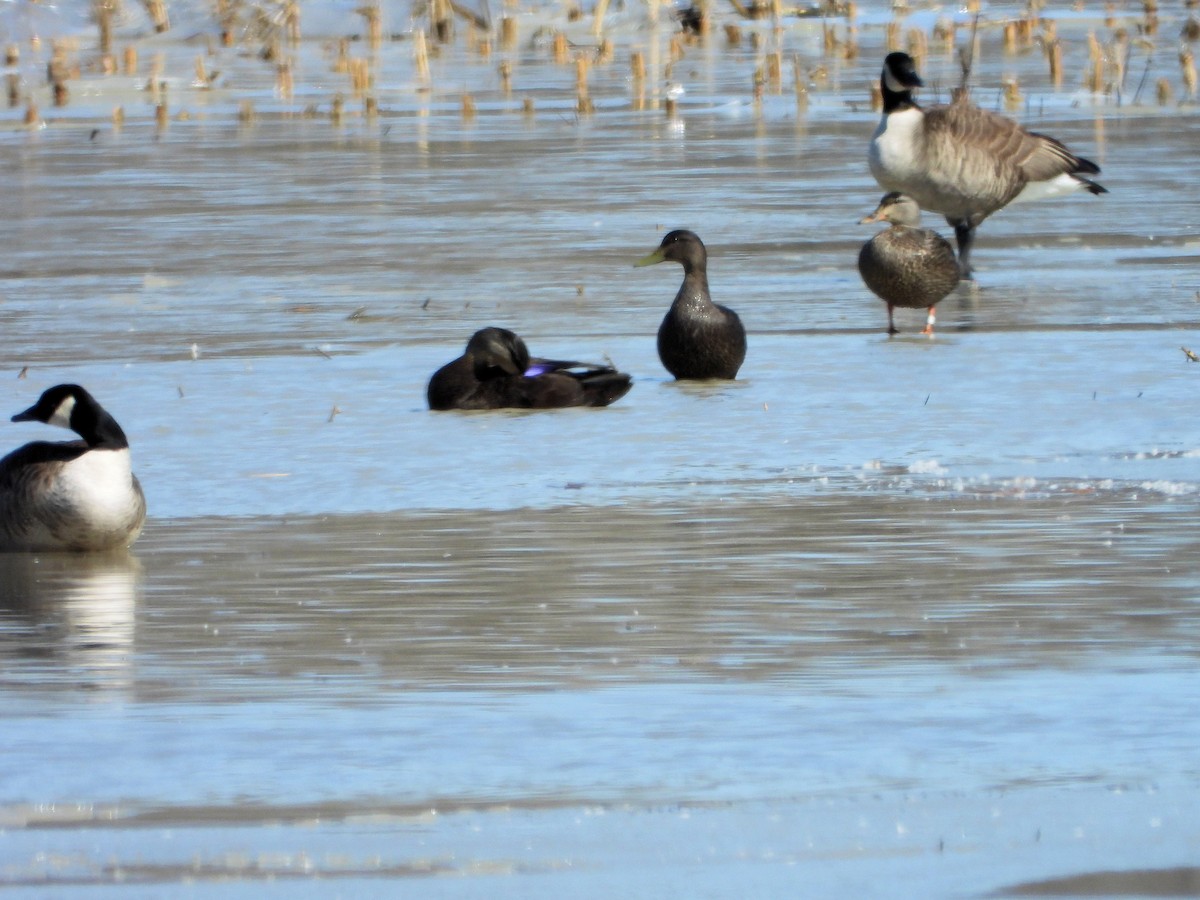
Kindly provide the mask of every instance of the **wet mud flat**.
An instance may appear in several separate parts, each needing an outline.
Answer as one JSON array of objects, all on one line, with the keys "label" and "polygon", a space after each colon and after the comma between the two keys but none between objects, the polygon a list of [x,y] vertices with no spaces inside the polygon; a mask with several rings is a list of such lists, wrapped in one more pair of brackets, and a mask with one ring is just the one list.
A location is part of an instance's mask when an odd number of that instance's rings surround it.
[{"label": "wet mud flat", "polygon": [[1200,635],[1195,610],[1197,502],[1117,490],[1025,498],[843,492],[713,504],[158,521],[132,559],[8,558],[0,633],[6,728],[1,883],[18,895],[108,883],[148,897],[169,884],[203,895],[350,895],[382,889],[425,896],[655,896],[675,886],[704,897],[813,891],[823,895],[958,896],[1056,895],[1051,879],[1113,871],[1110,895],[1187,878],[1197,835],[1193,770]]}]

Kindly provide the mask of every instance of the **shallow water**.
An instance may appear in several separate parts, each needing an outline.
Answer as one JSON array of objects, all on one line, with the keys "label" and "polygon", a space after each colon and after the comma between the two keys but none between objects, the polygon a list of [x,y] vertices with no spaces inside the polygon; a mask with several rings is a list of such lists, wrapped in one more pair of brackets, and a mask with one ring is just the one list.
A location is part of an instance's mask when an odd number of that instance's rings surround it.
[{"label": "shallow water", "polygon": [[[1194,106],[1147,106],[1181,21],[1166,14],[1140,103],[1131,102],[1147,51],[1134,47],[1122,102],[1049,86],[1039,52],[1004,56],[995,29],[985,28],[977,85],[1020,74],[1027,120],[1102,164],[1110,195],[1009,208],[979,229],[978,279],[941,304],[933,341],[901,310],[897,339],[852,264],[878,193],[866,171],[867,93],[883,52],[882,15],[864,11],[856,61],[822,60],[817,20],[743,23],[830,77],[813,83],[806,112],[785,92],[751,99],[756,51],[711,37],[651,84],[639,110],[626,72],[631,48],[663,63],[672,27],[631,7],[613,10],[614,61],[592,67],[593,114],[575,114],[574,67],[558,65],[535,28],[561,12],[523,13],[521,48],[481,57],[456,40],[424,87],[413,71],[406,10],[386,9],[388,40],[375,58],[379,119],[364,120],[329,65],[328,37],[346,34],[348,13],[306,6],[295,101],[273,95],[273,72],[243,46],[207,58],[223,74],[212,91],[189,82],[208,13],[180,5],[167,36],[144,37],[134,10],[120,33],[163,55],[173,120],[160,131],[137,78],[84,74],[62,112],[41,101],[45,128],[21,129],[22,109],[0,113],[0,155],[7,203],[0,268],[1,409],[23,410],[42,388],[68,379],[88,385],[128,431],[152,516],[131,557],[0,559],[0,886],[17,895],[192,893],[218,896],[940,896],[1189,893],[1196,863],[1200,428],[1191,412],[1200,370],[1179,348],[1200,349],[1196,226],[1186,185],[1199,129]],[[543,356],[612,360],[636,379],[631,393],[611,409],[545,413],[429,414],[424,382],[480,326],[513,327]],[[670,227],[693,227],[709,244],[714,295],[739,310],[750,331],[750,354],[738,382],[679,386],[660,369],[652,335],[680,279],[677,268],[632,269]],[[12,4],[3,13],[12,40],[42,14],[63,30],[86,27],[79,10]],[[1098,19],[1053,10],[1075,71]],[[933,85],[953,79],[954,61],[934,53],[925,68]],[[674,117],[653,105],[672,83],[683,88]],[[20,70],[32,85],[41,52],[24,43]],[[327,105],[338,90],[348,98],[345,122],[331,123]],[[45,436],[35,425],[10,426],[8,445]],[[499,90],[498,59],[514,63],[514,94]],[[459,114],[463,90],[476,97],[476,117]],[[238,123],[241,100],[254,101],[257,120]]]}]

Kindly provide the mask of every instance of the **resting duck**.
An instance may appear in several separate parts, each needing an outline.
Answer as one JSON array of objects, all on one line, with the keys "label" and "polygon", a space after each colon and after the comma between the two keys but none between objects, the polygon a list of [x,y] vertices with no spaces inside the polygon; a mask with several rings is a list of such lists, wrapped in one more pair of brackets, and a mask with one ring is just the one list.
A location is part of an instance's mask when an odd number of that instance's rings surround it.
[{"label": "resting duck", "polygon": [[627,393],[631,386],[631,377],[610,366],[531,358],[525,342],[514,332],[490,326],[476,332],[469,341],[463,355],[437,370],[428,384],[427,399],[431,410],[483,410],[513,408],[540,409],[585,406],[600,407],[609,405]]}]

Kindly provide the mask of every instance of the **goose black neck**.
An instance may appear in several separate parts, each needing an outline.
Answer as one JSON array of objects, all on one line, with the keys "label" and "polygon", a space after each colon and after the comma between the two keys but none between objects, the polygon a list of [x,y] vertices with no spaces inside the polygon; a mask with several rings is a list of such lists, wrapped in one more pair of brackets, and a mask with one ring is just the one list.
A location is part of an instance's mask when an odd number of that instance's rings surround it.
[{"label": "goose black neck", "polygon": [[79,405],[73,412],[71,418],[71,428],[93,449],[128,449],[128,442],[125,434],[114,418],[105,410],[97,406]]}]

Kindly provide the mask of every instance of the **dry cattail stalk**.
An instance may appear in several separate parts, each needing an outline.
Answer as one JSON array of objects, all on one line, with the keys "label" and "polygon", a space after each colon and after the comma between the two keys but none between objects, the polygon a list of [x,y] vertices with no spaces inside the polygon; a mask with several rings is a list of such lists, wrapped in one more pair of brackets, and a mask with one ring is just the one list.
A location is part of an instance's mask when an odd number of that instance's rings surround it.
[{"label": "dry cattail stalk", "polygon": [[1190,100],[1195,100],[1197,93],[1197,72],[1193,53],[1190,47],[1182,47],[1179,53],[1179,59],[1181,67],[1183,84],[1186,96]]},{"label": "dry cattail stalk", "polygon": [[882,110],[883,105],[882,100],[882,90],[879,82],[873,82],[871,86],[870,95],[870,109],[877,112]]},{"label": "dry cattail stalk", "polygon": [[798,110],[803,111],[807,109],[809,100],[808,93],[807,77],[798,56],[793,56],[793,69],[794,89],[796,100]]},{"label": "dry cattail stalk", "polygon": [[523,101],[522,107],[524,115],[528,118],[532,118],[535,113],[535,105],[532,98],[526,97]]},{"label": "dry cattail stalk", "polygon": [[781,93],[782,89],[782,52],[777,50],[767,56],[766,61],[766,70],[767,84],[771,92],[775,94]]},{"label": "dry cattail stalk", "polygon": [[422,29],[415,29],[413,36],[413,44],[414,64],[418,77],[425,81],[429,80],[430,74],[426,34]]},{"label": "dry cattail stalk", "polygon": [[682,35],[677,34],[672,36],[669,46],[668,59],[668,65],[672,66],[684,58],[686,54]]},{"label": "dry cattail stalk", "polygon": [[331,100],[330,117],[331,123],[336,126],[340,126],[344,118],[344,99],[342,95],[338,94]]},{"label": "dry cattail stalk", "polygon": [[67,81],[71,77],[70,64],[67,57],[67,51],[65,45],[58,41],[51,41],[52,55],[47,67],[47,79],[49,83],[54,84]]},{"label": "dry cattail stalk", "polygon": [[365,58],[356,58],[350,61],[350,73],[351,88],[355,98],[362,98],[372,86],[373,82],[369,61]]},{"label": "dry cattail stalk", "polygon": [[925,32],[920,29],[914,28],[909,30],[906,36],[906,48],[909,55],[913,58],[918,72],[924,68],[924,62],[928,54],[928,44]]},{"label": "dry cattail stalk", "polygon": [[20,56],[19,46],[16,44],[8,44],[5,50],[5,67],[14,67],[19,64]]},{"label": "dry cattail stalk", "polygon": [[123,52],[123,71],[125,75],[130,76],[136,75],[138,68],[138,52],[136,47],[132,45],[127,45]]},{"label": "dry cattail stalk", "polygon": [[505,50],[511,50],[516,47],[518,40],[518,33],[517,20],[510,16],[505,16],[501,21],[501,47]]},{"label": "dry cattail stalk", "polygon": [[645,104],[645,87],[646,65],[642,51],[632,51],[630,58],[630,65],[632,85],[632,100],[633,108],[637,110],[643,109]]},{"label": "dry cattail stalk", "polygon": [[832,23],[826,22],[823,27],[823,55],[830,56],[836,53],[839,43],[836,32],[836,26]]},{"label": "dry cattail stalk", "polygon": [[1102,49],[1094,32],[1089,32],[1088,38],[1089,56],[1089,66],[1086,77],[1085,85],[1092,93],[1099,93],[1103,90],[1104,76],[1104,59]]},{"label": "dry cattail stalk", "polygon": [[254,106],[252,101],[248,100],[242,100],[239,106],[238,117],[239,124],[253,124],[256,117]]},{"label": "dry cattail stalk", "polygon": [[331,67],[331,71],[338,74],[347,73],[349,70],[349,39],[343,38],[337,42],[336,48],[336,52],[333,63]]},{"label": "dry cattail stalk", "polygon": [[98,41],[98,51],[103,55],[109,55],[112,50],[112,17],[115,10],[115,3],[111,0],[93,0],[92,12],[97,24],[99,36]]},{"label": "dry cattail stalk", "polygon": [[37,106],[31,100],[26,108],[23,121],[26,126],[34,126],[40,123],[40,115]]},{"label": "dry cattail stalk", "polygon": [[20,76],[16,73],[8,73],[5,78],[8,101],[9,108],[15,108],[19,106],[21,102],[20,91]]},{"label": "dry cattail stalk", "polygon": [[1006,22],[1003,27],[1003,50],[1005,54],[1012,55],[1016,53],[1017,47],[1017,23],[1011,20]]},{"label": "dry cattail stalk", "polygon": [[294,80],[292,68],[290,62],[285,62],[278,65],[276,75],[276,92],[280,98],[287,101],[292,101],[294,94]]},{"label": "dry cattail stalk", "polygon": [[1047,48],[1050,78],[1056,87],[1061,87],[1063,80],[1062,51],[1062,45],[1058,40],[1054,40]]},{"label": "dry cattail stalk", "polygon": [[169,114],[167,102],[164,97],[156,106],[155,114],[156,116],[156,126],[159,131],[165,130],[169,123]]},{"label": "dry cattail stalk", "polygon": [[756,30],[751,33],[751,49],[757,52],[762,48],[764,40],[762,34]]},{"label": "dry cattail stalk", "polygon": [[561,32],[556,32],[553,43],[553,52],[555,64],[565,65],[569,57],[569,45],[565,34]]},{"label": "dry cattail stalk", "polygon": [[506,97],[511,96],[512,90],[512,66],[511,62],[507,60],[502,60],[498,67],[498,71],[501,83],[501,92]]},{"label": "dry cattail stalk", "polygon": [[845,61],[852,61],[858,58],[859,52],[859,44],[857,40],[857,26],[850,26],[847,30],[847,34],[842,46],[842,56]]},{"label": "dry cattail stalk", "polygon": [[901,42],[901,23],[896,20],[891,20],[886,27],[886,47],[889,52],[902,49]]},{"label": "dry cattail stalk", "polygon": [[608,6],[608,0],[596,0],[595,9],[592,27],[592,34],[598,38],[603,32],[603,24]]},{"label": "dry cattail stalk", "polygon": [[53,105],[56,107],[63,107],[67,105],[69,101],[69,91],[66,82],[60,81],[53,83]]},{"label": "dry cattail stalk", "polygon": [[430,13],[434,39],[441,44],[448,44],[452,40],[453,34],[452,10],[450,0],[433,0],[430,4]]},{"label": "dry cattail stalk", "polygon": [[207,87],[211,84],[206,69],[205,61],[203,55],[198,55],[195,59],[194,64],[195,80],[194,84],[198,87]]},{"label": "dry cattail stalk", "polygon": [[593,106],[589,96],[588,83],[589,64],[586,57],[580,56],[575,60],[576,78],[577,113],[586,114],[593,111]]},{"label": "dry cattail stalk", "polygon": [[1172,99],[1172,89],[1169,80],[1164,77],[1160,77],[1156,83],[1156,93],[1158,105],[1165,106],[1171,103]]},{"label": "dry cattail stalk", "polygon": [[376,97],[372,95],[364,98],[364,117],[369,121],[375,120],[378,116],[378,102]]},{"label": "dry cattail stalk", "polygon": [[123,126],[125,119],[124,108],[119,105],[113,108],[111,119],[114,129],[118,130]]},{"label": "dry cattail stalk", "polygon": [[297,0],[287,0],[283,7],[283,21],[285,34],[289,43],[294,46],[298,44],[301,38],[300,21],[300,8]]},{"label": "dry cattail stalk", "polygon": [[163,33],[170,29],[169,15],[164,0],[144,0],[148,13],[157,33]]},{"label": "dry cattail stalk", "polygon": [[732,48],[740,45],[742,37],[741,28],[734,23],[725,24],[723,28],[727,46]]},{"label": "dry cattail stalk", "polygon": [[472,120],[476,114],[476,106],[473,97],[469,94],[462,94],[460,109],[462,118],[468,121]]},{"label": "dry cattail stalk", "polygon": [[1002,80],[1005,109],[1011,112],[1018,110],[1023,102],[1023,98],[1020,91],[1018,79],[1015,77]]},{"label": "dry cattail stalk", "polygon": [[357,8],[356,12],[364,17],[367,33],[368,46],[373,50],[378,50],[382,42],[382,17],[380,7],[376,5],[369,5]]},{"label": "dry cattail stalk", "polygon": [[934,27],[934,37],[940,44],[944,53],[948,54],[952,54],[955,46],[957,26],[953,20],[943,18],[939,18]]}]

